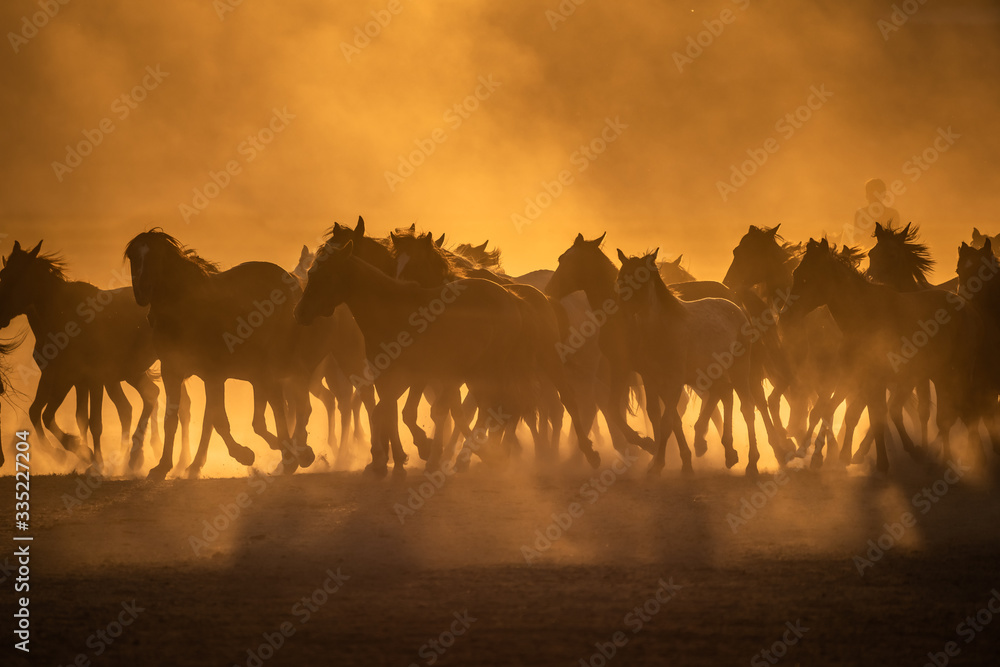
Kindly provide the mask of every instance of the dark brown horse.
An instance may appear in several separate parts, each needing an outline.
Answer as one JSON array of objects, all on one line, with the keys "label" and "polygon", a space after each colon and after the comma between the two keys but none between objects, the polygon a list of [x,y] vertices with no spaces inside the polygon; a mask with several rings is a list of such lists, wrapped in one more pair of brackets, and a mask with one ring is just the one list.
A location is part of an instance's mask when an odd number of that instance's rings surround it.
[{"label": "dark brown horse", "polygon": [[[311,409],[308,396],[308,382],[317,365],[329,352],[327,326],[303,327],[296,324],[291,314],[302,293],[296,279],[279,266],[264,262],[247,262],[222,272],[161,230],[154,230],[138,234],[128,244],[124,253],[130,264],[134,296],[140,305],[149,305],[154,344],[161,361],[161,374],[167,395],[163,453],[160,463],[149,472],[150,479],[163,479],[172,466],[173,442],[177,424],[177,403],[183,379],[196,374],[206,383],[206,420],[224,440],[231,455],[243,465],[252,465],[255,453],[234,440],[225,410],[225,380],[240,379],[252,383],[255,396],[254,430],[273,448],[282,450],[282,473],[311,464],[315,456],[306,442],[306,426]],[[196,476],[206,461],[211,428],[204,428],[199,448],[189,472]],[[278,434],[268,433],[263,417],[264,403],[272,407]],[[294,434],[290,430],[286,413],[286,401],[294,407]]]},{"label": "dark brown horse", "polygon": [[[410,387],[433,377],[447,386],[466,384],[479,409],[477,428],[484,428],[492,420],[491,441],[501,437],[508,443],[515,438],[514,428],[526,409],[521,392],[535,360],[524,348],[532,324],[525,322],[526,312],[519,299],[494,283],[477,279],[460,280],[440,288],[425,288],[395,280],[353,255],[353,243],[349,241],[341,247],[328,246],[313,265],[304,297],[295,310],[299,322],[310,323],[317,317],[331,314],[336,306],[346,302],[364,334],[367,351],[386,350],[386,360],[374,382],[380,398],[373,421],[373,460],[368,469],[382,476],[387,472],[389,429],[396,420],[396,406],[400,395]],[[600,460],[592,448],[585,452],[595,467]],[[433,467],[441,451],[432,452],[427,464]],[[443,415],[431,414],[437,424]],[[591,444],[584,435],[580,443]]]},{"label": "dark brown horse", "polygon": [[[88,283],[66,280],[63,263],[55,256],[40,254],[41,242],[30,251],[24,251],[17,241],[0,272],[0,328],[8,326],[12,318],[22,314],[26,315],[35,338],[34,358],[41,371],[35,397],[29,409],[29,416],[39,443],[44,447],[49,446],[42,424],[67,448],[86,462],[93,460],[99,471],[102,466],[101,438],[103,431],[102,407],[105,387],[117,387],[123,379],[135,387],[142,397],[143,409],[133,437],[129,466],[134,470],[141,466],[145,432],[159,392],[146,372],[156,357],[144,309],[137,304],[127,289],[102,290]],[[84,394],[89,400],[89,427],[94,446],[93,452],[77,439],[61,430],[55,422],[55,413],[72,387],[76,387],[82,406]]]},{"label": "dark brown horse", "polygon": [[[801,262],[794,272],[793,293],[795,298],[786,314],[794,320],[823,305],[827,305],[845,337],[845,358],[852,359],[855,372],[852,379],[867,407],[876,444],[878,470],[886,474],[889,465],[885,447],[886,395],[888,389],[894,401],[910,395],[918,382],[929,378],[938,390],[937,422],[945,453],[949,450],[950,428],[960,417],[968,428],[970,440],[977,444],[981,381],[977,378],[976,357],[982,346],[982,322],[962,298],[952,293],[935,289],[904,293],[873,283],[862,275],[853,264],[842,257],[825,240],[809,242]],[[892,410],[891,415],[905,450],[916,458],[922,451],[909,438],[898,411]]]}]

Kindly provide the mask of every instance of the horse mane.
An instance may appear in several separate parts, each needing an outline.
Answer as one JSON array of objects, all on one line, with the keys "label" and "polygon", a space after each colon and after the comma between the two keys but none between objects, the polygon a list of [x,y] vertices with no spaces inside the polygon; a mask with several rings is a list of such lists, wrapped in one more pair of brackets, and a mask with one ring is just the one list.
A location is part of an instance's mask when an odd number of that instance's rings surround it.
[{"label": "horse mane", "polygon": [[479,250],[470,243],[461,243],[455,247],[453,252],[479,264],[480,268],[500,267],[501,261],[501,252],[499,248],[495,248],[492,250]]},{"label": "horse mane", "polygon": [[837,254],[841,260],[850,264],[855,268],[859,269],[862,260],[866,254],[859,246],[850,246],[844,245],[839,250]]},{"label": "horse mane", "polygon": [[65,281],[67,266],[65,259],[59,254],[55,253],[39,254],[34,260],[41,264],[43,269],[51,276]]},{"label": "horse mane", "polygon": [[908,225],[902,229],[893,228],[890,223],[883,228],[882,235],[878,237],[878,242],[890,244],[901,252],[898,255],[900,259],[899,269],[907,278],[911,279],[918,285],[925,286],[929,285],[927,274],[934,265],[934,261],[931,257],[927,245],[917,240],[919,227],[915,225]]},{"label": "horse mane", "polygon": [[209,275],[219,273],[220,269],[219,265],[200,256],[194,249],[188,248],[178,240],[165,232],[159,226],[135,236],[126,246],[123,257],[127,259],[130,254],[144,244],[166,250],[169,254],[197,269],[204,275]]}]

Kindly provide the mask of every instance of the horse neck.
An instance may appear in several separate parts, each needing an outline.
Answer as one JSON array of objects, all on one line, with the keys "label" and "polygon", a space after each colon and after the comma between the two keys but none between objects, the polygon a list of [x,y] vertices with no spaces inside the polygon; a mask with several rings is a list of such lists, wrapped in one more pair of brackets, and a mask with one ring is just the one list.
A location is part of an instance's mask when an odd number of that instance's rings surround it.
[{"label": "horse neck", "polygon": [[827,306],[841,330],[848,334],[870,331],[873,318],[884,315],[884,298],[889,288],[872,284],[859,275],[845,267],[840,267],[838,271],[837,285],[832,297],[828,301]]},{"label": "horse neck", "polygon": [[773,262],[768,268],[767,275],[765,281],[765,288],[769,294],[774,294],[780,290],[789,290],[793,282],[793,277],[792,272],[796,263],[789,253],[779,246],[780,253],[781,257],[780,261]]},{"label": "horse neck", "polygon": [[377,268],[356,257],[350,257],[346,279],[348,288],[345,302],[366,338],[385,340],[386,336],[395,337],[401,332],[409,329],[409,318],[419,305],[420,298],[416,294],[421,289],[401,283]]},{"label": "horse neck", "polygon": [[25,312],[36,340],[50,332],[64,329],[66,325],[76,314],[76,309],[79,304],[84,303],[83,286],[93,287],[86,283],[72,283],[58,276],[49,274],[37,282],[35,297]]},{"label": "horse neck", "polygon": [[617,271],[608,259],[606,264],[602,263],[600,269],[589,273],[590,278],[582,288],[592,309],[601,309],[608,299],[615,299],[616,295]]},{"label": "horse neck", "polygon": [[158,278],[162,284],[158,285],[159,289],[153,289],[153,306],[161,306],[171,304],[185,299],[189,292],[206,281],[208,277],[201,269],[182,257],[170,256],[165,263],[165,269]]}]

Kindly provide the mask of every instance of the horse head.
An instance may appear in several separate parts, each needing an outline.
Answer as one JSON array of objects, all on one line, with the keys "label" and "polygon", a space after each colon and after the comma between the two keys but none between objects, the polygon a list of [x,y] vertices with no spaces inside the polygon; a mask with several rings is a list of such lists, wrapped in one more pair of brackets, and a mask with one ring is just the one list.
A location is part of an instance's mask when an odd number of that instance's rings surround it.
[{"label": "horse head", "polygon": [[304,325],[312,324],[317,317],[327,317],[332,315],[337,306],[345,302],[347,295],[347,272],[354,255],[354,241],[349,240],[341,246],[333,243],[331,238],[322,247],[316,255],[315,260],[308,271],[308,277],[302,297],[294,309],[294,316],[297,322]]},{"label": "horse head", "polygon": [[617,273],[612,262],[606,257],[601,248],[606,232],[596,239],[587,240],[579,233],[571,247],[559,256],[557,269],[553,274],[545,290],[548,295],[557,298],[561,298],[577,290],[587,290],[592,287],[601,288],[613,288],[614,277]]},{"label": "horse head", "polygon": [[439,285],[453,278],[448,261],[443,255],[441,249],[434,241],[430,233],[419,235],[389,233],[394,252],[396,265],[395,277],[400,280],[412,281],[426,287]]},{"label": "horse head", "polygon": [[772,228],[760,228],[752,225],[733,251],[733,260],[723,281],[726,286],[733,288],[749,287],[766,282],[778,275],[787,259],[787,254],[779,243],[779,225]]},{"label": "horse head", "polygon": [[3,267],[0,271],[0,328],[8,326],[13,318],[25,313],[34,301],[34,297],[39,281],[44,279],[46,274],[55,273],[62,276],[61,263],[55,258],[39,258],[41,240],[31,251],[25,251],[16,240],[9,257],[3,259]]}]

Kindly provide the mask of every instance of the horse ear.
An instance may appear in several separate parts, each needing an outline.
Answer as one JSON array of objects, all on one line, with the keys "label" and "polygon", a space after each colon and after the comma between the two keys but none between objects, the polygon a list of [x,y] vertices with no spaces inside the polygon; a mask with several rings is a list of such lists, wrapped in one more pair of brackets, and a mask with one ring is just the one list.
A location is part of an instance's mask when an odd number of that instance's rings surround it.
[{"label": "horse ear", "polygon": [[355,237],[359,238],[364,236],[365,232],[365,223],[362,216],[359,215],[358,221],[356,226],[354,230]]},{"label": "horse ear", "polygon": [[429,246],[433,246],[434,244],[433,238],[430,232],[425,233],[421,235],[420,234],[419,239]]},{"label": "horse ear", "polygon": [[390,239],[394,246],[397,245],[400,237],[394,233],[395,232],[390,231]]},{"label": "horse ear", "polygon": [[987,256],[992,255],[992,244],[991,240],[988,236],[985,240],[983,247],[983,254]]},{"label": "horse ear", "polygon": [[486,249],[489,242],[490,241],[486,240],[481,245],[476,247],[475,249],[480,252],[486,252]]},{"label": "horse ear", "polygon": [[15,240],[15,241],[12,252],[16,252],[21,250],[21,247],[19,241]]},{"label": "horse ear", "polygon": [[415,232],[415,223],[412,223],[410,227],[409,226],[409,231],[414,232]]},{"label": "horse ear", "polygon": [[781,225],[781,223],[780,223],[768,231],[768,233],[772,238],[776,237]]},{"label": "horse ear", "polygon": [[978,241],[977,240],[981,239],[983,235],[981,233],[978,229],[979,228],[974,227],[972,231],[972,238],[974,243]]},{"label": "horse ear", "polygon": [[604,240],[606,236],[606,232],[599,237],[600,238],[595,239],[593,243],[596,247],[600,247]]},{"label": "horse ear", "polygon": [[652,253],[650,256],[652,261],[655,262],[656,259],[658,254],[659,248],[657,247]]},{"label": "horse ear", "polygon": [[617,249],[617,252],[619,260],[623,265],[626,263],[627,259],[626,255],[625,255],[621,249]]},{"label": "horse ear", "polygon": [[960,248],[960,252],[963,251],[967,250],[970,246],[964,241],[963,241]]},{"label": "horse ear", "polygon": [[42,243],[42,241],[38,241],[40,242],[27,254],[32,258],[35,258],[39,254]]},{"label": "horse ear", "polygon": [[673,265],[680,267],[681,262],[683,255],[684,254],[681,254],[674,260]]},{"label": "horse ear", "polygon": [[438,247],[442,247],[445,240],[445,235],[443,232],[440,237],[435,241],[435,245]]},{"label": "horse ear", "polygon": [[829,240],[825,237],[824,236],[819,245],[819,247],[825,250],[829,250],[830,248],[828,241]]},{"label": "horse ear", "polygon": [[881,238],[882,232],[883,234],[884,229],[880,223],[876,221],[874,231],[874,236],[877,238]]},{"label": "horse ear", "polygon": [[309,250],[307,246],[307,245],[303,244],[300,254],[300,259],[303,259],[309,256]]},{"label": "horse ear", "polygon": [[904,238],[908,235],[912,224],[912,222],[911,222],[907,224],[903,230],[902,234]]},{"label": "horse ear", "polygon": [[574,241],[574,245],[582,244],[585,240],[582,234],[583,233],[578,233],[578,234]]}]

